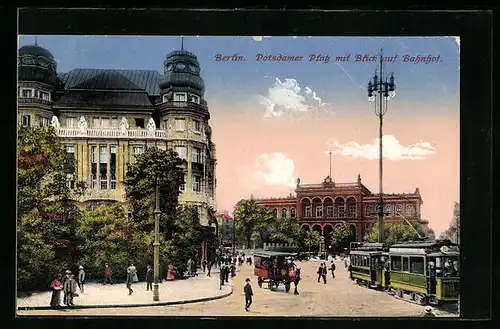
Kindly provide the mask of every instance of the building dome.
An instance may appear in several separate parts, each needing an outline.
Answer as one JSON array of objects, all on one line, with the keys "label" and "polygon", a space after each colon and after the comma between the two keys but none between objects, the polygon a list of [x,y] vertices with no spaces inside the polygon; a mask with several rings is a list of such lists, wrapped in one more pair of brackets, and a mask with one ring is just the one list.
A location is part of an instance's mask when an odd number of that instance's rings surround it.
[{"label": "building dome", "polygon": [[27,55],[38,56],[36,57],[41,56],[54,60],[54,58],[52,54],[48,50],[37,45],[26,45],[22,47],[18,50],[19,56]]},{"label": "building dome", "polygon": [[182,50],[177,50],[168,54],[164,62],[164,79],[160,84],[160,88],[163,90],[170,89],[174,91],[183,91],[187,89],[198,93],[203,96],[205,85],[204,87],[204,82],[200,75],[200,66],[196,56],[188,51]]},{"label": "building dome", "polygon": [[57,76],[56,71],[57,65],[52,54],[46,49],[36,45],[26,45],[18,49],[18,80],[20,81],[41,82],[53,86],[57,83]]}]

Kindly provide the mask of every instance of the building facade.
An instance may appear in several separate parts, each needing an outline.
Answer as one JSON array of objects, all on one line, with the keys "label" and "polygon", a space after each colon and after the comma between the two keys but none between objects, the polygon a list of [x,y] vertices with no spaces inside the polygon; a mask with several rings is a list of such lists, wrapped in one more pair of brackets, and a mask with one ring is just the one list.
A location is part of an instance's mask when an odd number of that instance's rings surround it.
[{"label": "building facade", "polygon": [[[373,193],[362,183],[360,174],[354,183],[335,183],[328,175],[321,184],[301,184],[298,178],[295,195],[281,198],[265,198],[256,200],[258,204],[271,210],[276,218],[284,217],[295,218],[303,230],[315,230],[324,235],[326,242],[335,227],[344,223],[348,223],[357,241],[362,241],[366,233],[370,231],[377,219],[379,210],[378,195]],[[396,223],[409,221],[419,225],[426,233],[428,221],[421,219],[421,210],[422,200],[418,187],[414,193],[383,194],[384,206],[384,223]]]},{"label": "building facade", "polygon": [[127,207],[123,182],[129,165],[134,163],[136,156],[153,147],[174,149],[188,163],[185,167],[185,183],[181,188],[180,203],[197,206],[200,216],[200,222],[208,229],[216,221],[212,213],[216,210],[216,154],[209,123],[210,115],[204,96],[204,82],[200,74],[200,65],[195,55],[183,49],[169,53],[164,62],[164,73],[149,70],[75,69],[66,73],[58,73],[55,59],[49,51],[35,44],[21,47],[18,52],[18,124],[27,127],[51,125],[55,127],[67,152],[73,154],[76,167],[76,177],[68,173],[68,186],[73,187],[76,181],[84,181],[88,187],[80,202],[85,203],[104,201],[120,202]]},{"label": "building facade", "polygon": [[233,240],[234,222],[234,218],[227,213],[222,213],[219,217],[220,232],[221,236],[221,240],[223,247],[228,247],[232,246]]}]

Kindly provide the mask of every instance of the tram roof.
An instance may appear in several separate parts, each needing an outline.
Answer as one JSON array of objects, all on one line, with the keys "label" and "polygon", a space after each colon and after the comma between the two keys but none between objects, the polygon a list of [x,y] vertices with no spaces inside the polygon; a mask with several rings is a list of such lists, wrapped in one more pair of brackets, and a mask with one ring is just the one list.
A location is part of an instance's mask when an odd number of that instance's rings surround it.
[{"label": "tram roof", "polygon": [[270,251],[264,250],[260,250],[262,251],[256,251],[254,254],[254,256],[267,257],[276,257],[285,256],[283,257],[291,256],[295,256],[298,254],[296,253],[288,252]]},{"label": "tram roof", "polygon": [[457,245],[448,240],[435,240],[433,241],[418,241],[414,242],[398,243],[395,244],[390,246],[392,248],[423,248],[427,249],[439,247],[444,246],[455,246]]}]

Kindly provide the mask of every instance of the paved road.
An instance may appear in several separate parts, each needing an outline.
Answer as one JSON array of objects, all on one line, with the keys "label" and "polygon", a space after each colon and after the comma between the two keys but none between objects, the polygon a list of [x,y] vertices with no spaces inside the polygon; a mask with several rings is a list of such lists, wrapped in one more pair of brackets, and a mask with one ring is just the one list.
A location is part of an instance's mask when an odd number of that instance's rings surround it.
[{"label": "paved road", "polygon": [[[301,262],[303,280],[299,285],[299,296],[284,292],[284,287],[280,286],[277,291],[270,291],[266,288],[259,288],[253,275],[253,268],[243,265],[239,270],[234,280],[234,293],[229,297],[213,301],[193,304],[149,307],[97,309],[87,309],[60,311],[53,310],[33,311],[18,311],[19,315],[107,316],[117,315],[122,316],[195,316],[199,317],[224,316],[341,316],[353,317],[374,316],[388,317],[386,316],[405,317],[421,316],[423,310],[422,306],[395,299],[385,293],[367,289],[356,285],[348,277],[348,273],[341,262],[337,263],[336,279],[332,279],[330,275],[327,279],[327,284],[317,283],[316,269],[320,265],[318,261]],[[244,310],[244,302],[243,285],[246,277],[251,278],[254,292],[254,301],[249,313]],[[453,314],[437,311],[438,316],[454,316]]]}]

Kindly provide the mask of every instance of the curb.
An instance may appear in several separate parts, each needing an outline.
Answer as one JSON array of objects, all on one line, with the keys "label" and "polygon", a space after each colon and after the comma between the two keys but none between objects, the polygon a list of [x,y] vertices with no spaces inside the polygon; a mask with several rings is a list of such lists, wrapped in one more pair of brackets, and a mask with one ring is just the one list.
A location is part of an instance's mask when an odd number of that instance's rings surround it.
[{"label": "curb", "polygon": [[200,298],[196,299],[164,302],[151,303],[137,304],[125,304],[103,305],[77,305],[70,307],[63,307],[55,309],[49,306],[27,306],[17,307],[17,310],[61,310],[80,309],[103,308],[119,308],[140,307],[163,306],[194,303],[203,302],[220,299],[230,296],[234,290],[233,286],[231,284],[231,291],[222,295],[212,297],[208,297]]}]

